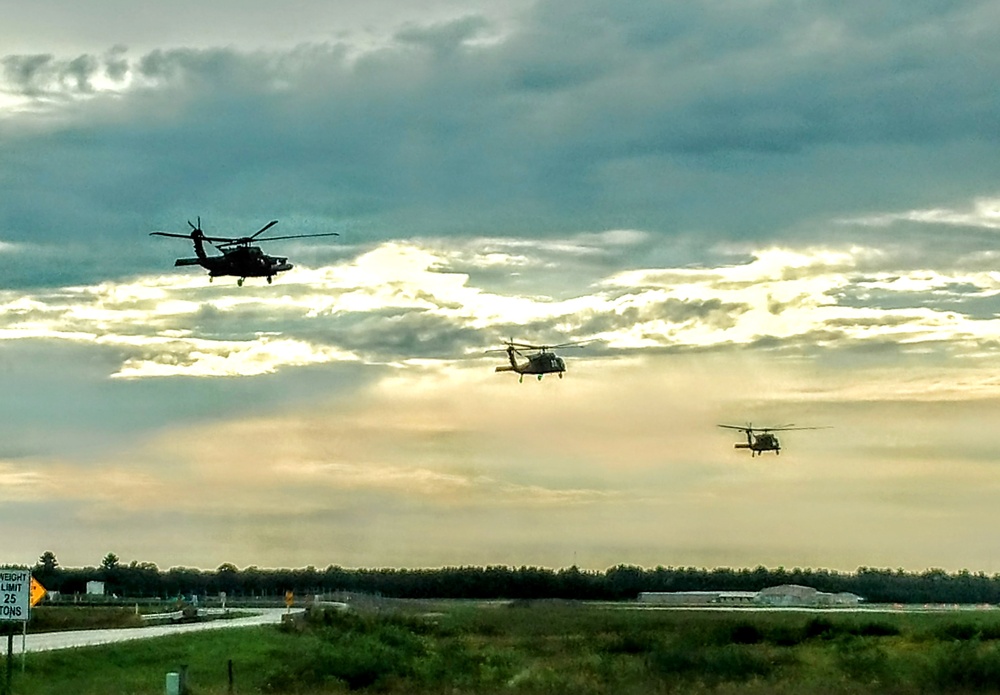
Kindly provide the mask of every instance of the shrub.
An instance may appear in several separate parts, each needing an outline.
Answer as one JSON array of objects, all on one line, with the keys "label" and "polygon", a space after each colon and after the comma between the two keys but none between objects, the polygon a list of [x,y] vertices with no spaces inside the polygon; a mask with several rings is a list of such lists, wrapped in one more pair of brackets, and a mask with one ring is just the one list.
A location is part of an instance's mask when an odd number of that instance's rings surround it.
[{"label": "shrub", "polygon": [[837,630],[833,623],[828,619],[823,617],[813,617],[805,624],[804,631],[805,638],[810,639],[814,638],[831,639],[836,635]]},{"label": "shrub", "polygon": [[889,665],[887,652],[879,645],[860,638],[848,638],[836,641],[834,648],[834,660],[839,669],[848,677],[853,680],[868,684],[879,684],[886,685],[892,678],[892,672]]},{"label": "shrub", "polygon": [[652,650],[655,646],[657,641],[655,637],[647,632],[632,632],[617,633],[608,638],[601,648],[601,651],[610,654],[628,654],[633,655],[646,653]]},{"label": "shrub", "polygon": [[965,622],[959,623],[949,623],[940,627],[936,632],[939,638],[949,640],[955,640],[964,641],[973,639],[978,637],[980,633],[979,627],[973,624]]},{"label": "shrub", "polygon": [[762,632],[754,625],[749,623],[739,623],[734,625],[731,631],[730,638],[733,643],[740,644],[756,644],[763,640]]},{"label": "shrub", "polygon": [[864,637],[882,637],[899,636],[901,632],[898,626],[883,622],[878,622],[870,621],[861,624],[851,630],[851,634],[853,634]]},{"label": "shrub", "polygon": [[992,644],[984,645],[977,639],[939,646],[933,653],[929,666],[930,671],[927,680],[942,690],[952,689],[987,690],[994,690],[1000,681],[1000,648]]},{"label": "shrub", "polygon": [[765,677],[773,671],[773,664],[764,652],[752,646],[731,644],[719,647],[692,648],[689,646],[675,643],[654,649],[647,657],[647,662],[651,671],[656,675],[666,680],[678,679],[702,681],[708,683],[727,681],[743,681],[756,677]]},{"label": "shrub", "polygon": [[364,688],[393,677],[405,677],[413,672],[415,661],[426,652],[421,639],[406,627],[407,620],[394,617],[383,619],[326,611],[310,616],[309,621],[312,629],[300,635],[298,648],[275,659],[278,664],[265,678],[265,689],[275,693],[302,687],[318,687],[333,681],[343,682],[350,689]]}]

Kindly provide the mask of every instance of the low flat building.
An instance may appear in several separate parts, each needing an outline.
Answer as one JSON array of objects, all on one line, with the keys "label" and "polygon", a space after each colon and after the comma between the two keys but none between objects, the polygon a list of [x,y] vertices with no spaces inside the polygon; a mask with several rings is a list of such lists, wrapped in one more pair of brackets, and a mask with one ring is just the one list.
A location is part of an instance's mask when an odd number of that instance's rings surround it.
[{"label": "low flat building", "polygon": [[638,599],[640,603],[681,606],[686,605],[753,605],[757,592],[727,591],[690,591],[688,592],[640,592]]},{"label": "low flat building", "polygon": [[105,595],[105,583],[102,581],[88,581],[86,584],[86,595]]},{"label": "low flat building", "polygon": [[781,585],[774,587],[769,587],[758,592],[758,602],[768,605],[792,607],[825,606],[857,606],[862,601],[857,595],[847,592],[833,594],[819,591],[814,588],[798,585]]},{"label": "low flat building", "polygon": [[747,591],[699,591],[665,592],[641,592],[638,597],[638,602],[646,604],[672,606],[715,606],[719,605],[736,606],[742,605],[749,606],[800,607],[820,606],[833,607],[856,606],[863,600],[855,594],[844,592],[833,594],[818,591],[814,588],[798,585],[781,585],[763,589],[759,592]]}]

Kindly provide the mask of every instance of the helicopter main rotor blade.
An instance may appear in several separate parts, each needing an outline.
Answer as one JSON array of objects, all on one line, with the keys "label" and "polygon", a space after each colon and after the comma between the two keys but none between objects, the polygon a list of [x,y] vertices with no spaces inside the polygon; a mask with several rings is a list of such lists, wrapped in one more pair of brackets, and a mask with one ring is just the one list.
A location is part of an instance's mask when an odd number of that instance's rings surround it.
[{"label": "helicopter main rotor blade", "polygon": [[783,431],[804,430],[808,430],[829,429],[833,427],[829,426],[811,426],[807,427],[785,426],[781,426],[783,427],[771,428],[763,431]]},{"label": "helicopter main rotor blade", "polygon": [[275,237],[269,237],[264,241],[274,241],[287,239],[304,238],[319,237],[340,236],[339,233],[319,233],[315,234],[309,234],[291,235]]},{"label": "helicopter main rotor blade", "polygon": [[503,341],[505,345],[516,348],[521,348],[531,350],[544,350],[548,348],[545,346],[539,346],[525,343],[510,341]]},{"label": "helicopter main rotor blade", "polygon": [[748,426],[738,426],[723,424],[719,424],[718,427],[732,429],[740,431],[747,432],[760,431]]},{"label": "helicopter main rotor blade", "polygon": [[192,235],[186,234],[162,232],[152,232],[148,235],[155,236],[160,236],[169,237],[182,238],[190,240]]},{"label": "helicopter main rotor blade", "polygon": [[[191,234],[186,234],[162,232],[151,232],[150,235],[179,238],[190,240],[194,238]],[[232,242],[237,241],[230,238],[210,237],[202,235],[200,238],[204,241],[214,242],[224,242],[220,245],[227,245],[225,242]]]},{"label": "helicopter main rotor blade", "polygon": [[278,223],[278,220],[273,220],[267,224],[255,233],[249,237],[250,240],[255,239],[259,235]]}]

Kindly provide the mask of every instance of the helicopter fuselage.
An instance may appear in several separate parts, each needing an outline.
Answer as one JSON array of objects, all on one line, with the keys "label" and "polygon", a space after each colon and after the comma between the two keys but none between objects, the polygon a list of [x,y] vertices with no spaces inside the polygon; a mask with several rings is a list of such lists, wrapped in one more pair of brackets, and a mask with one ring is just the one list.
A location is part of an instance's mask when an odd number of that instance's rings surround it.
[{"label": "helicopter fuselage", "polygon": [[565,360],[551,352],[545,351],[527,356],[527,362],[519,363],[515,357],[514,351],[511,347],[507,351],[510,364],[506,366],[498,366],[494,371],[499,372],[513,371],[521,375],[537,375],[540,380],[543,374],[557,373],[562,379],[562,374],[566,371]]},{"label": "helicopter fuselage", "polygon": [[287,262],[287,258],[276,257],[263,253],[259,247],[251,246],[237,248],[226,252],[221,256],[208,256],[198,259],[198,264],[208,270],[211,276],[264,277],[271,277],[280,272],[288,271],[294,266]]},{"label": "helicopter fuselage", "polygon": [[781,447],[778,438],[774,434],[764,432],[760,433],[747,433],[748,437],[747,443],[736,443],[733,448],[751,450],[752,456],[761,454],[768,451],[774,451],[776,455],[780,454]]},{"label": "helicopter fuselage", "polygon": [[243,279],[249,277],[265,277],[270,281],[275,274],[292,269],[293,265],[287,262],[287,258],[270,256],[262,251],[260,247],[246,244],[238,245],[230,249],[224,249],[222,256],[210,256],[206,253],[204,245],[204,235],[196,231],[191,236],[197,258],[184,258],[175,260],[175,266],[198,265],[208,270],[211,278],[222,276],[234,276]]},{"label": "helicopter fuselage", "polygon": [[[524,374],[538,374],[561,373],[566,371],[565,363],[562,358],[552,353],[540,353],[540,354],[529,356],[527,363],[519,366],[514,370]],[[512,361],[516,366],[516,361],[512,357]]]}]

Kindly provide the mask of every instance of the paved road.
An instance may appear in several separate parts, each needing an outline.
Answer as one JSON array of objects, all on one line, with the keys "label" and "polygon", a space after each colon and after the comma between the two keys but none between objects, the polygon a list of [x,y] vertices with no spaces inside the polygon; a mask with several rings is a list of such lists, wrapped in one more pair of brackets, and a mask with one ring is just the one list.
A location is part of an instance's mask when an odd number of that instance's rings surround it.
[{"label": "paved road", "polygon": [[[190,632],[280,623],[282,615],[286,613],[287,609],[254,609],[254,615],[233,619],[173,625],[161,625],[138,628],[103,629],[34,634],[29,634],[26,639],[26,652],[37,652],[105,644],[140,639],[145,639]],[[22,650],[22,637],[15,636],[14,643],[15,653],[20,654]]]}]

